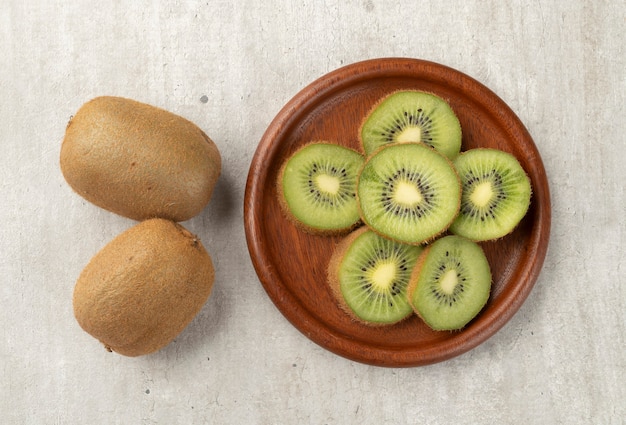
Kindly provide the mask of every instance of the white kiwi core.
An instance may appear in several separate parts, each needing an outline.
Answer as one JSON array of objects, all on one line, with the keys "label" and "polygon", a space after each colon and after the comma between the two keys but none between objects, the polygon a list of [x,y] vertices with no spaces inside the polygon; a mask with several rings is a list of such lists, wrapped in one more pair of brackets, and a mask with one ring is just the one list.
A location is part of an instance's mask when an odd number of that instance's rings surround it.
[{"label": "white kiwi core", "polygon": [[389,288],[396,276],[396,266],[392,263],[385,263],[377,265],[373,271],[371,278],[373,284],[376,287],[383,290]]},{"label": "white kiwi core", "polygon": [[477,185],[470,195],[470,199],[476,206],[483,207],[489,203],[492,198],[494,193],[491,182],[484,182]]},{"label": "white kiwi core", "polygon": [[413,184],[401,181],[399,182],[394,194],[394,198],[397,203],[402,204],[408,206],[415,206],[423,200],[423,197],[419,189]]},{"label": "white kiwi core", "polygon": [[401,132],[398,136],[397,140],[399,143],[416,142],[420,142],[422,133],[421,128],[417,127],[409,126]]},{"label": "white kiwi core", "polygon": [[333,195],[338,193],[340,186],[340,182],[338,178],[334,176],[331,176],[327,174],[319,174],[316,178],[317,185],[320,190]]},{"label": "white kiwi core", "polygon": [[449,270],[441,277],[440,282],[441,290],[448,295],[452,295],[456,286],[458,283],[458,276],[455,270]]}]

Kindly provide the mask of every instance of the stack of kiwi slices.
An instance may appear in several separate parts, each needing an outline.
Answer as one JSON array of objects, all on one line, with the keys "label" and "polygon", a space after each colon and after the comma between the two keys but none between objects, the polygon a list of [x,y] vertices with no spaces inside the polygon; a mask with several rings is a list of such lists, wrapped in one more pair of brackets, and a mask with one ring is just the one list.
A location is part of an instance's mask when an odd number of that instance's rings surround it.
[{"label": "stack of kiwi slices", "polygon": [[364,119],[359,131],[360,151],[347,148],[332,141],[312,141],[287,158],[279,173],[277,188],[280,204],[287,217],[303,231],[316,234],[345,235],[333,252],[328,267],[328,285],[339,306],[358,323],[369,326],[392,325],[416,314],[433,330],[449,331],[463,329],[480,313],[489,298],[492,281],[491,269],[480,243],[505,237],[517,227],[529,208],[531,195],[530,180],[515,157],[503,151],[487,148],[473,149],[461,152],[462,130],[458,118],[448,102],[435,94],[414,90],[402,90],[387,95],[374,104]]}]

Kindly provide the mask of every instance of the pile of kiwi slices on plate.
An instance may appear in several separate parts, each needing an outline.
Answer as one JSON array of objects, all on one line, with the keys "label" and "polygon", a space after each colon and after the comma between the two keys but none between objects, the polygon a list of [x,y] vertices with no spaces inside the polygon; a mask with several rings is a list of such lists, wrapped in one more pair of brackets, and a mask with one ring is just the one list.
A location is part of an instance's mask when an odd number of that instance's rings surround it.
[{"label": "pile of kiwi slices on plate", "polygon": [[339,306],[357,322],[372,326],[392,325],[416,313],[432,330],[461,330],[480,313],[489,298],[492,281],[491,268],[480,243],[501,238],[512,232],[528,211],[532,192],[529,178],[516,158],[509,153],[491,148],[477,148],[461,152],[462,129],[456,114],[446,100],[434,94],[416,90],[402,90],[388,94],[374,104],[364,118],[359,132],[360,152],[331,141],[311,141],[292,154],[282,165],[277,181],[278,196],[285,215],[303,231],[321,235],[345,235],[335,248],[328,266],[328,285]]}]

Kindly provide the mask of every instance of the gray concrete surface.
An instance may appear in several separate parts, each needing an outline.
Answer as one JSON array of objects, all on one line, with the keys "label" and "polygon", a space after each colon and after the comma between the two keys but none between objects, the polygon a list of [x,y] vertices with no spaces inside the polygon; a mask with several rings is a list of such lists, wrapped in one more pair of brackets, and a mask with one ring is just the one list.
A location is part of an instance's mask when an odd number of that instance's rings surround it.
[{"label": "gray concrete surface", "polygon": [[[0,423],[13,424],[622,424],[626,419],[626,367],[625,194],[626,5],[617,1],[422,1],[340,0],[296,2],[230,1],[114,1],[98,7],[99,2],[71,1],[26,2],[6,0],[0,8],[0,254]],[[248,255],[243,226],[243,197],[248,167],[263,132],[280,108],[305,85],[335,68],[366,58],[403,56],[426,59],[449,65],[478,79],[502,97],[526,124],[542,155],[551,184],[553,208],[551,243],[542,273],[526,303],[502,330],[471,352],[434,366],[405,369],[377,368],[343,359],[314,344],[288,323],[270,301],[259,282]],[[193,322],[172,344],[154,355],[132,359],[109,353],[76,325],[71,308],[72,285],[89,258],[114,236],[134,223],[86,203],[69,189],[58,168],[58,154],[66,122],[84,101],[102,93],[126,96],[162,107],[194,121],[216,141],[224,160],[223,173],[212,202],[202,214],[184,224],[200,236],[215,259],[217,274],[214,294]]]}]

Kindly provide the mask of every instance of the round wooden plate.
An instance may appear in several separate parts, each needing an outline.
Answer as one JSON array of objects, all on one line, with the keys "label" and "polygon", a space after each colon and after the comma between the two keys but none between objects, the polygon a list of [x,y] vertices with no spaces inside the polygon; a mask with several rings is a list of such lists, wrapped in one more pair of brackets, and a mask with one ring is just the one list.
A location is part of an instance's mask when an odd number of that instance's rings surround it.
[{"label": "round wooden plate", "polygon": [[[259,144],[250,166],[244,201],[244,217],[247,242],[252,261],[261,282],[270,298],[286,318],[307,337],[326,349],[352,360],[377,366],[398,367],[420,366],[446,360],[474,348],[498,331],[517,311],[529,294],[540,272],[548,245],[551,216],[549,189],[544,166],[532,138],[514,112],[495,94],[476,80],[451,68],[427,61],[403,58],[385,58],[365,61],[346,66],[323,76],[305,88],[286,104],[268,127]],[[315,139],[331,141],[362,151],[358,142],[358,131],[363,118],[377,100],[386,94],[397,89],[417,89],[432,92],[448,100],[461,122],[463,133],[462,150],[478,147],[491,147],[510,152],[518,158],[530,177],[533,188],[532,204],[526,216],[513,233],[495,242],[481,243],[492,266],[493,284],[491,297],[482,312],[464,330],[456,332],[436,332],[431,330],[416,316],[390,327],[373,328],[355,323],[337,305],[327,284],[326,271],[331,252],[342,237],[313,236],[297,229],[285,217],[280,207],[276,191],[276,178],[281,164],[300,146]]]}]

